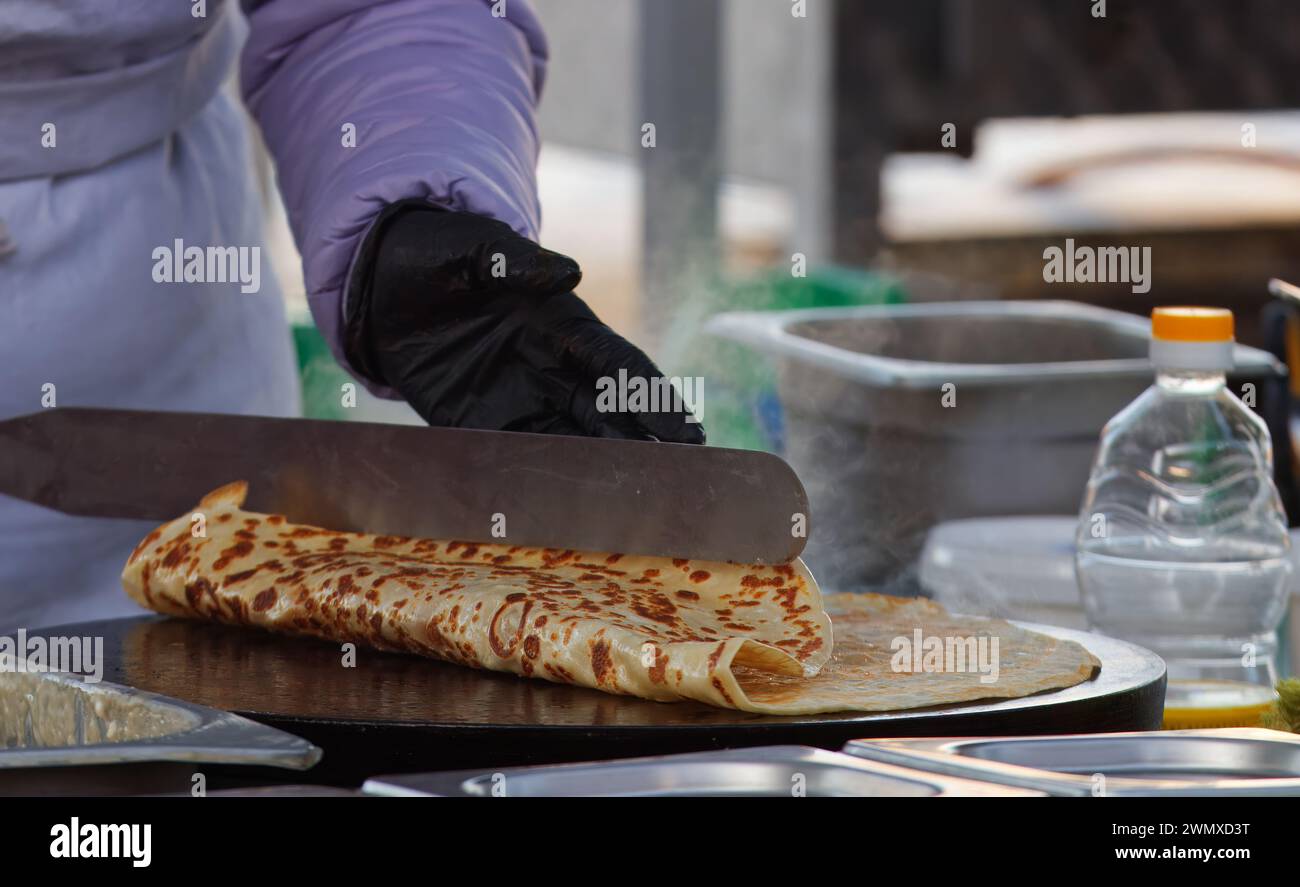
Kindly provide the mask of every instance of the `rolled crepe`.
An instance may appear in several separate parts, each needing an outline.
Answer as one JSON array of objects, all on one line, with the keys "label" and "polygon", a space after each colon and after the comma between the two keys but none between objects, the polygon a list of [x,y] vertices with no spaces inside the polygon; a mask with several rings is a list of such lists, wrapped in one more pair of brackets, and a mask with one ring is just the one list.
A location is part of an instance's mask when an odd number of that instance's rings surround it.
[{"label": "rolled crepe", "polygon": [[[196,508],[202,523],[187,514],[153,531],[134,550],[123,572],[124,589],[137,602],[158,612],[427,656],[470,666],[662,701],[692,700],[767,715],[896,710],[1029,694],[1079,683],[1095,674],[1097,662],[1083,647],[995,620],[951,616],[937,604],[871,595],[835,595],[830,612],[802,561],[768,567],[337,532],[241,509],[248,487],[238,481],[207,495]],[[900,669],[899,641],[912,641],[918,631],[927,637],[979,646],[998,658],[992,676],[975,661],[952,667]]]},{"label": "rolled crepe", "polygon": [[816,674],[831,655],[831,626],[816,585],[803,564],[754,566],[346,533],[289,523],[284,517],[243,511],[247,485],[239,481],[208,494],[194,511],[203,515],[204,535],[195,535],[191,513],[154,530],[136,547],[123,572],[124,589],[139,604],[164,614],[204,619],[430,656],[466,665],[660,700],[694,699],[724,707],[749,708],[732,668],[740,666],[797,677]]}]

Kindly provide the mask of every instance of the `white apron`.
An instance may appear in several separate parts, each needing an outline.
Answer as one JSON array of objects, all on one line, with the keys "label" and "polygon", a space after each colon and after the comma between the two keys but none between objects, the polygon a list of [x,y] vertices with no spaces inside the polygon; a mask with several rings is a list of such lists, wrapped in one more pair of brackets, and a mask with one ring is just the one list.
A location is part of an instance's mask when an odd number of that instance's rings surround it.
[{"label": "white apron", "polygon": [[[6,0],[0,6],[0,217],[8,231],[8,250],[0,243],[0,419],[41,410],[45,386],[52,383],[57,405],[292,415],[299,403],[291,340],[269,259],[262,251],[258,292],[241,292],[240,282],[171,284],[154,282],[155,248],[173,245],[262,247],[261,208],[253,177],[249,135],[242,112],[222,88],[245,32],[232,4],[210,3],[207,20],[192,19],[189,3],[103,3],[98,0]],[[152,528],[148,523],[70,517],[0,496],[0,632],[143,612],[122,593],[118,576],[133,546]],[[56,147],[41,147],[42,125],[55,123]]]}]

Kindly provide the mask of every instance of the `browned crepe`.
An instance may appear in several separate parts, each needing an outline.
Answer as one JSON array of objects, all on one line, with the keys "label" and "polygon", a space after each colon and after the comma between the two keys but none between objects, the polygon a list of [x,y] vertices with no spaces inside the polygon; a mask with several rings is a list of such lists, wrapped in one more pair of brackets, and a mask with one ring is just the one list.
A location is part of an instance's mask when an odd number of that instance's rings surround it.
[{"label": "browned crepe", "polygon": [[[159,612],[425,655],[467,665],[664,701],[693,699],[719,706],[769,714],[895,710],[990,698],[1014,697],[1077,683],[1091,676],[1097,663],[1082,647],[992,620],[951,617],[938,604],[873,596],[836,596],[834,652],[830,618],[814,581],[802,563],[764,567],[343,533],[288,523],[283,517],[243,511],[246,485],[236,483],[213,492],[198,505],[206,533],[196,537],[190,513],[157,529],[139,544],[123,571],[124,588],[135,601]],[[981,683],[977,671],[898,673],[890,643],[920,628],[930,635],[999,637],[999,676],[995,683]]]},{"label": "browned crepe", "polygon": [[207,495],[195,511],[204,516],[205,536],[194,537],[189,513],[154,531],[134,551],[123,572],[124,589],[140,604],[166,614],[201,618],[426,655],[467,665],[666,701],[690,698],[726,707],[748,708],[731,669],[740,665],[791,676],[814,675],[830,656],[831,628],[817,588],[803,564],[752,566],[343,533],[288,523],[283,517],[243,511],[246,484],[234,483]]}]

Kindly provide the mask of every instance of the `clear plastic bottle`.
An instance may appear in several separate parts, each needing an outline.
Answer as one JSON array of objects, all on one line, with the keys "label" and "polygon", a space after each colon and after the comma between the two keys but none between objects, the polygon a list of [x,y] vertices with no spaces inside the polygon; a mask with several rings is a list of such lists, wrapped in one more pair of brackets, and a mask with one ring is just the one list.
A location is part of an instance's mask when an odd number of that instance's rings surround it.
[{"label": "clear plastic bottle", "polygon": [[1076,572],[1085,608],[1093,629],[1136,642],[1160,654],[1168,665],[1167,724],[1172,710],[1247,711],[1272,699],[1276,630],[1285,612],[1291,572],[1287,521],[1272,479],[1272,443],[1266,424],[1226,387],[1225,372],[1232,367],[1233,315],[1224,309],[1160,308],[1153,313],[1151,356],[1157,382],[1105,426],[1082,507],[1076,542]]}]

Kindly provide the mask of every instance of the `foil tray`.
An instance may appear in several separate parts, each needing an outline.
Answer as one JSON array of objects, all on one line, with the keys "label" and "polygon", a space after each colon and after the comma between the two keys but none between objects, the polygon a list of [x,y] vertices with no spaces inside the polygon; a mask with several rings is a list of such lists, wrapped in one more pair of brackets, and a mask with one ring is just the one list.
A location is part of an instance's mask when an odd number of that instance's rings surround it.
[{"label": "foil tray", "polygon": [[1300,735],[1257,728],[1212,729],[1022,737],[857,740],[846,745],[843,752],[865,759],[939,774],[1040,791],[1053,796],[1300,796]]},{"label": "foil tray", "polygon": [[587,763],[378,777],[367,780],[361,791],[377,796],[497,797],[640,796],[774,796],[936,797],[953,796],[1042,796],[1041,792],[973,781],[957,777],[917,771],[806,746],[771,746]]},{"label": "foil tray", "polygon": [[91,682],[73,674],[19,671],[13,664],[0,672],[0,780],[13,771],[105,765],[166,762],[253,765],[299,770],[311,768],[321,759],[321,750],[305,740],[230,713],[107,682]]}]

